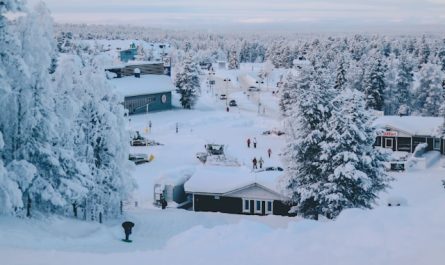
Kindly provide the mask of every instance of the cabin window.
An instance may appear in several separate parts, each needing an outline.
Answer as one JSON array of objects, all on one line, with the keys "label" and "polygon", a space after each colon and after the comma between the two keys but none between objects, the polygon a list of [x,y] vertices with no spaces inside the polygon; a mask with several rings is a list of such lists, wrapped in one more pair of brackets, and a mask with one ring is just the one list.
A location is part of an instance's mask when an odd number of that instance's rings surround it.
[{"label": "cabin window", "polygon": [[250,201],[247,199],[243,199],[243,213],[250,213]]},{"label": "cabin window", "polygon": [[273,201],[266,201],[266,214],[273,214]]},{"label": "cabin window", "polygon": [[440,150],[441,139],[439,138],[434,138],[433,145],[433,149],[436,150]]},{"label": "cabin window", "polygon": [[397,140],[397,149],[398,151],[402,151],[411,152],[411,138],[407,137],[398,137]]},{"label": "cabin window", "polygon": [[375,141],[374,146],[379,146],[379,148],[382,144],[382,137],[381,136],[377,136]]},{"label": "cabin window", "polygon": [[262,201],[260,201],[256,200],[255,203],[255,213],[260,213],[261,215],[262,211]]}]

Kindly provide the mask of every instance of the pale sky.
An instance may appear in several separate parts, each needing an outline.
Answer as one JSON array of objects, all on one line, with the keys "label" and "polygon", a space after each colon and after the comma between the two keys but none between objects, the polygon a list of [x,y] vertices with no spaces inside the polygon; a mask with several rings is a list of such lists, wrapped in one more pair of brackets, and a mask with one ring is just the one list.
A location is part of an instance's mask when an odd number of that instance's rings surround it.
[{"label": "pale sky", "polygon": [[[106,24],[131,24],[135,25],[177,28],[187,28],[242,27],[295,29],[336,29],[340,30],[370,28],[406,28],[422,28],[445,32],[445,0],[44,0],[52,12],[53,16],[57,22]],[[31,4],[40,0],[27,0]]]}]

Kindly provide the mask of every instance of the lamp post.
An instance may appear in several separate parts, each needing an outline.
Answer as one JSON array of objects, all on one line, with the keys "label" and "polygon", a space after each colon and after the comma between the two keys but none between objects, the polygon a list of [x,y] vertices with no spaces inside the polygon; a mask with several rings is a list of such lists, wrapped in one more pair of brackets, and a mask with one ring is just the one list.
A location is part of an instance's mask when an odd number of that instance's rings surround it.
[{"label": "lamp post", "polygon": [[225,78],[223,81],[225,82],[226,90],[226,106],[228,106],[228,82],[232,82],[231,81],[229,78]]},{"label": "lamp post", "polygon": [[[256,95],[258,96],[258,115],[260,115],[261,111],[261,107],[260,94]],[[259,91],[261,91],[261,85],[264,84],[264,81],[260,80],[262,81],[256,81],[256,84],[258,84]]]},{"label": "lamp post", "polygon": [[214,82],[215,71],[214,73],[213,69],[211,69],[208,74],[209,75],[208,77],[209,83],[209,87],[212,94],[212,95],[214,94],[213,87],[215,80]]}]

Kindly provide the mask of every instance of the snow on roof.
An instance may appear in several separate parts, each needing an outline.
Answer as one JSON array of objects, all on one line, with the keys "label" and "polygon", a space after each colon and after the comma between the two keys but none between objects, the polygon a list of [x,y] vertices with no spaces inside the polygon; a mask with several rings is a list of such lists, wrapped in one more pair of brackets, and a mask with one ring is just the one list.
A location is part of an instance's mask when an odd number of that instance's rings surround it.
[{"label": "snow on roof", "polygon": [[115,78],[108,81],[114,86],[114,91],[119,94],[125,97],[135,96],[142,95],[159,93],[166,92],[170,92],[175,90],[175,88],[170,77],[165,75],[141,75],[139,79],[133,76],[120,78]]},{"label": "snow on roof", "polygon": [[157,179],[155,181],[156,184],[167,185],[177,185],[184,184],[193,174],[195,170],[193,167],[183,167],[181,168],[167,171],[162,173],[162,175]]},{"label": "snow on roof", "polygon": [[281,194],[278,187],[278,179],[283,173],[279,171],[271,171],[253,172],[249,169],[245,167],[235,167],[213,166],[202,166],[198,168],[189,181],[185,183],[185,188],[186,192],[203,193],[222,194],[236,190],[255,183],[259,184],[277,193]]},{"label": "snow on roof", "polygon": [[163,62],[161,61],[149,61],[135,60],[131,60],[127,62],[122,62],[116,63],[112,65],[105,67],[105,69],[115,69],[124,68],[128,66],[138,66],[152,64],[163,64]]},{"label": "snow on roof", "polygon": [[434,136],[438,135],[440,129],[444,122],[444,119],[440,117],[432,117],[410,116],[384,116],[377,118],[374,122],[374,126],[382,128],[389,127],[403,131],[411,135],[424,136]]}]

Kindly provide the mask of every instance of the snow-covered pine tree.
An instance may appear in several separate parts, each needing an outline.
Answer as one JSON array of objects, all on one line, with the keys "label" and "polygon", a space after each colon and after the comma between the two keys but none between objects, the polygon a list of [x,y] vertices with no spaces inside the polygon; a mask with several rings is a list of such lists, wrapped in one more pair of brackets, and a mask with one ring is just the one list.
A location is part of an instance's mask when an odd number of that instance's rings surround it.
[{"label": "snow-covered pine tree", "polygon": [[197,64],[193,59],[190,53],[185,56],[183,60],[177,67],[175,78],[174,82],[177,89],[177,93],[181,96],[180,101],[183,108],[187,109],[191,109],[196,103],[201,91],[200,92],[199,68]]},{"label": "snow-covered pine tree", "polygon": [[444,91],[442,85],[444,78],[444,74],[441,70],[441,66],[437,64],[429,63],[422,65],[418,73],[418,81],[414,89],[416,94],[414,107],[416,113],[425,116],[438,116],[440,107],[444,101]]},{"label": "snow-covered pine tree", "polygon": [[128,146],[124,144],[128,142],[128,136],[122,124],[125,124],[123,107],[118,103],[122,101],[114,95],[108,92],[112,90],[105,77],[103,67],[93,58],[85,57],[82,63],[86,65],[82,70],[83,74],[82,87],[85,93],[80,110],[76,118],[76,134],[75,143],[78,147],[77,154],[78,160],[87,165],[87,185],[88,193],[82,206],[87,212],[86,217],[92,220],[99,220],[106,217],[114,217],[119,211],[120,201],[127,199],[135,185],[128,171],[130,165],[128,161]]},{"label": "snow-covered pine tree", "polygon": [[437,56],[441,65],[441,70],[445,72],[445,39],[443,39],[441,43],[438,51]]},{"label": "snow-covered pine tree", "polygon": [[29,77],[28,68],[21,56],[20,52],[21,46],[16,34],[16,28],[12,28],[4,13],[19,11],[23,8],[23,2],[16,0],[3,0],[0,4],[0,107],[4,110],[8,110],[9,115],[0,115],[0,144],[1,148],[0,157],[0,213],[12,213],[24,206],[23,199],[23,193],[29,186],[36,173],[35,167],[26,161],[22,160],[16,160],[17,156],[17,149],[20,137],[17,133],[18,131],[23,132],[19,125],[22,124],[22,117],[23,111],[17,112],[17,102],[23,102],[17,100],[17,94],[21,93]]},{"label": "snow-covered pine tree", "polygon": [[13,161],[10,165],[9,169],[5,168],[2,159],[2,151],[4,144],[2,135],[0,131],[0,215],[14,214],[16,209],[20,209],[24,206],[22,196],[23,194],[22,189],[27,189],[32,179],[35,174],[35,168],[30,164],[24,161],[19,163],[28,169],[21,172],[20,176],[17,171],[17,161]]},{"label": "snow-covered pine tree", "polygon": [[293,206],[290,211],[306,218],[317,219],[319,215],[323,213],[321,197],[318,195],[322,192],[323,186],[323,182],[320,178],[324,174],[322,170],[320,157],[322,153],[322,144],[326,140],[327,130],[327,122],[330,118],[332,105],[331,104],[334,94],[332,89],[328,89],[322,88],[316,78],[324,78],[316,75],[312,66],[308,65],[303,70],[300,76],[297,77],[296,88],[299,98],[294,105],[286,123],[287,143],[285,150],[286,173],[283,179],[284,188],[291,199],[289,203]]},{"label": "snow-covered pine tree", "polygon": [[401,110],[402,106],[405,106],[403,108],[408,108],[411,104],[411,94],[413,83],[413,76],[412,71],[413,71],[412,67],[408,61],[407,56],[404,52],[400,55],[399,60],[397,67],[396,84],[395,98],[394,102],[397,109],[397,111]]},{"label": "snow-covered pine tree", "polygon": [[384,92],[384,111],[385,115],[394,115],[399,108],[399,102],[397,101],[398,97],[397,98],[398,90],[397,82],[398,72],[398,65],[399,63],[397,59],[394,54],[390,54],[388,60],[387,58],[388,69],[385,74],[385,80],[386,88]]},{"label": "snow-covered pine tree", "polygon": [[239,63],[237,52],[235,50],[231,50],[229,53],[228,60],[228,69],[230,70],[235,69],[239,69],[240,66]]},{"label": "snow-covered pine tree", "polygon": [[367,108],[376,110],[383,111],[384,105],[384,98],[385,84],[384,80],[385,72],[385,68],[382,64],[381,58],[377,58],[373,55],[370,59],[369,65],[366,71],[364,81],[364,93],[366,97],[366,104]]},{"label": "snow-covered pine tree", "polygon": [[[296,74],[299,74],[297,73],[289,73],[286,77],[282,85],[281,92],[280,103],[279,101],[281,113],[283,117],[289,117],[292,112],[292,108],[295,106],[296,102],[298,99],[297,78]],[[305,86],[309,87],[309,83],[300,83],[299,86],[301,87]],[[310,82],[310,81],[311,80],[307,79],[303,81]],[[300,80],[298,81],[302,81],[304,80]]]},{"label": "snow-covered pine tree", "polygon": [[20,127],[23,132],[21,136],[21,142],[16,151],[17,157],[25,160],[37,167],[37,173],[30,186],[25,192],[26,199],[32,201],[33,207],[46,211],[52,212],[68,203],[59,191],[59,187],[67,184],[67,180],[62,177],[66,175],[65,170],[59,162],[59,154],[61,150],[58,144],[58,137],[54,125],[58,123],[55,113],[54,98],[55,96],[51,85],[49,72],[56,49],[53,35],[52,20],[46,7],[41,1],[19,24],[19,28],[21,43],[21,55],[27,65],[30,76],[27,82],[23,82],[24,86],[21,92],[27,99],[17,99],[22,110]]},{"label": "snow-covered pine tree", "polygon": [[345,89],[346,83],[347,83],[346,74],[346,70],[344,64],[346,63],[342,60],[341,60],[338,65],[336,76],[335,84],[334,88],[337,90],[341,91],[341,90]]},{"label": "snow-covered pine tree", "polygon": [[21,131],[18,125],[19,116],[16,111],[17,95],[21,93],[23,84],[22,84],[29,75],[27,67],[19,52],[21,48],[20,43],[16,35],[15,30],[4,15],[9,12],[20,11],[23,7],[22,1],[14,0],[8,0],[6,1],[1,1],[0,8],[0,97],[2,109],[6,109],[10,110],[9,115],[0,115],[0,130],[3,134],[4,146],[3,157],[6,164],[15,159],[15,152],[19,143],[20,135]]},{"label": "snow-covered pine tree", "polygon": [[333,111],[329,121],[329,130],[327,130],[327,140],[323,142],[321,160],[322,175],[319,176],[320,186],[317,200],[320,205],[321,214],[331,219],[337,217],[342,210],[349,208],[371,208],[374,203],[378,193],[386,188],[390,179],[386,174],[384,168],[385,154],[373,146],[377,134],[375,129],[372,125],[372,119],[370,113],[366,110],[363,94],[357,91],[346,89],[334,99],[334,103],[336,107]]},{"label": "snow-covered pine tree", "polygon": [[424,64],[428,63],[431,52],[430,46],[429,45],[426,40],[426,36],[424,35],[423,34],[421,41],[419,49],[419,68]]}]

